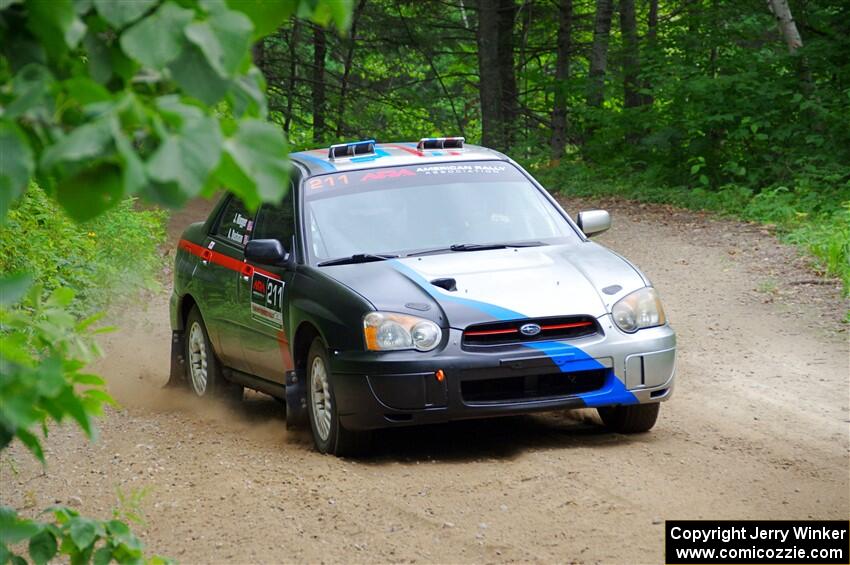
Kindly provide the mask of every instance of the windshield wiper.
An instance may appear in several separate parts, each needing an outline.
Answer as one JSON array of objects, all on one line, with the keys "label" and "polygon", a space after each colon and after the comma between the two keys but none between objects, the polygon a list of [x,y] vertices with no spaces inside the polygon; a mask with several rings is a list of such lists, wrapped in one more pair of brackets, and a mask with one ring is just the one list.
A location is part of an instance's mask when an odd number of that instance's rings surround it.
[{"label": "windshield wiper", "polygon": [[397,258],[399,255],[391,254],[378,254],[360,253],[345,257],[332,259],[318,263],[318,267],[337,265],[361,263],[387,260],[390,259]]},{"label": "windshield wiper", "polygon": [[547,245],[539,241],[533,241],[531,242],[501,243],[477,244],[464,243],[460,244],[454,244],[448,247],[444,247],[425,250],[407,254],[408,257],[449,252],[461,252],[499,249],[514,248],[533,247]]}]

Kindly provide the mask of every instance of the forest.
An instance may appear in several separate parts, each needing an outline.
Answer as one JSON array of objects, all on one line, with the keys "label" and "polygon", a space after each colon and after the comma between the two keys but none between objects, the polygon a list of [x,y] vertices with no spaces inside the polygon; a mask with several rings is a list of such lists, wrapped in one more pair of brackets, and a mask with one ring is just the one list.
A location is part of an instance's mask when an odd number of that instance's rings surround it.
[{"label": "forest", "polygon": [[[96,437],[96,419],[125,417],[108,391],[107,380],[87,367],[103,355],[98,336],[112,330],[103,317],[134,303],[164,299],[173,249],[165,248],[169,213],[227,190],[253,210],[262,202],[279,201],[288,187],[288,152],[355,140],[412,141],[431,136],[464,136],[468,142],[498,149],[528,168],[554,196],[647,202],[710,212],[756,225],[808,257],[817,274],[843,281],[843,298],[850,298],[850,3],[841,0],[137,0],[0,0],[0,472],[0,563],[46,563],[60,555],[74,563],[169,563],[147,551],[126,523],[138,524],[139,493],[121,493],[111,519],[89,518],[84,509],[52,504],[43,511],[6,487],[31,460],[42,466],[60,450],[47,439],[54,425],[70,421],[88,440]],[[846,469],[846,449],[836,461]]]},{"label": "forest", "polygon": [[357,0],[353,5],[350,31],[341,35],[295,18],[254,47],[254,59],[267,80],[270,117],[282,127],[294,147],[308,148],[333,142],[374,137],[381,141],[405,140],[434,135],[456,135],[503,151],[532,168],[550,189],[572,194],[605,194],[727,213],[775,226],[779,233],[814,252],[822,269],[850,283],[850,6],[845,2],[825,0],[671,0],[432,0],[424,2]]}]

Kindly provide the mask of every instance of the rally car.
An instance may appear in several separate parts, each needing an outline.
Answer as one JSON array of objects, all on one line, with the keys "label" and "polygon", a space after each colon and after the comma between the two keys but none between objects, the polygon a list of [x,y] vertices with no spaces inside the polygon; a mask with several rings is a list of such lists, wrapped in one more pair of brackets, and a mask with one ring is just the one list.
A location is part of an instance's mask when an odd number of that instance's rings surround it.
[{"label": "rally car", "polygon": [[184,382],[196,396],[241,399],[245,386],[285,401],[288,425],[308,420],[317,449],[322,453],[353,454],[367,448],[373,429],[585,407],[596,407],[603,423],[621,434],[648,431],[656,422],[660,402],[670,398],[674,383],[676,338],[650,280],[626,259],[587,238],[610,228],[609,214],[600,210],[580,212],[574,221],[528,172],[500,152],[464,144],[462,138],[425,138],[416,143],[378,144],[371,140],[292,154],[292,184],[281,202],[263,205],[253,214],[235,195],[225,195],[205,222],[190,225],[179,242],[170,312],[172,329],[172,380]]}]

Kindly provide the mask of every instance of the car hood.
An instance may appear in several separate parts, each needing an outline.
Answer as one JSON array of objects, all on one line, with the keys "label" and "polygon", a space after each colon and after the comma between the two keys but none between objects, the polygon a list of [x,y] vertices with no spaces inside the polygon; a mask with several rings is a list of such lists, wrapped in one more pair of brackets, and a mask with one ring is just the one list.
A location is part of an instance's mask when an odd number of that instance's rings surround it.
[{"label": "car hood", "polygon": [[[604,316],[618,299],[647,284],[637,270],[618,255],[593,242],[582,242],[574,244],[450,253],[396,259],[377,262],[326,267],[321,270],[366,298],[379,310],[403,312],[430,318],[443,324],[462,329],[473,323],[539,317],[575,315]],[[440,279],[452,279],[457,290],[447,290],[431,283]]]}]

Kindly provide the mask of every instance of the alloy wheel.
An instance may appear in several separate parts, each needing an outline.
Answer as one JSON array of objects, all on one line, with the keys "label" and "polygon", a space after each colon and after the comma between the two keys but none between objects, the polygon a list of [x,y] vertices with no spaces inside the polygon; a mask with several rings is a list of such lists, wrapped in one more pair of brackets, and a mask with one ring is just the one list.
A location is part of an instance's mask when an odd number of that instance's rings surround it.
[{"label": "alloy wheel", "polygon": [[190,373],[193,391],[199,396],[203,396],[206,392],[208,380],[208,355],[206,341],[204,334],[203,329],[198,322],[194,322],[190,328],[189,337],[189,357]]},{"label": "alloy wheel", "polygon": [[320,356],[315,356],[311,366],[310,378],[311,382],[311,400],[313,404],[313,417],[316,430],[322,441],[326,441],[330,433],[332,414],[332,404],[330,394],[328,376],[324,361]]}]

